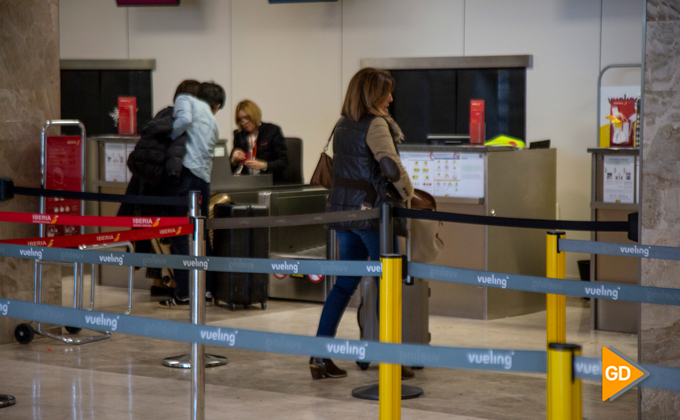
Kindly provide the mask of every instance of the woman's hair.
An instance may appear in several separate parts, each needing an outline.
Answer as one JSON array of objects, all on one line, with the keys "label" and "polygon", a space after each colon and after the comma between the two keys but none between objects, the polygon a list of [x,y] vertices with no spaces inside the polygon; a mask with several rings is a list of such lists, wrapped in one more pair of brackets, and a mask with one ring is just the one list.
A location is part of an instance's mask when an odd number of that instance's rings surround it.
[{"label": "woman's hair", "polygon": [[200,82],[192,79],[188,79],[183,81],[177,86],[173,100],[175,100],[179,94],[188,94],[193,96],[197,96],[200,86]]},{"label": "woman's hair", "polygon": [[238,103],[235,109],[235,121],[240,130],[242,129],[240,124],[238,115],[241,110],[249,117],[251,122],[257,127],[261,126],[262,118],[262,113],[260,108],[252,101],[246,99]]},{"label": "woman's hair", "polygon": [[387,116],[385,112],[379,107],[393,91],[395,85],[395,81],[388,71],[369,67],[361,70],[354,75],[349,83],[341,114],[345,117],[357,121],[370,114],[378,116]]}]

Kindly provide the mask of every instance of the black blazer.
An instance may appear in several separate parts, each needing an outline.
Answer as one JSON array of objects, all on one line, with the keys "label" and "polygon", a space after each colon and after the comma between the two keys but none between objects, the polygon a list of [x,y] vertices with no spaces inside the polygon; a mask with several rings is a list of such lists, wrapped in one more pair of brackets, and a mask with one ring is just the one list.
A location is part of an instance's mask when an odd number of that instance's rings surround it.
[{"label": "black blazer", "polygon": [[[257,148],[257,153],[256,158],[267,162],[268,166],[267,170],[260,172],[265,174],[269,173],[273,174],[273,182],[276,184],[282,182],[283,178],[283,172],[289,165],[287,154],[287,150],[281,129],[276,125],[262,122],[258,129]],[[244,130],[234,130],[234,146],[231,153],[237,148],[245,151],[249,148],[248,133]],[[245,166],[241,173],[244,174],[249,174],[250,170]],[[239,165],[232,165],[232,172],[235,172]]]}]

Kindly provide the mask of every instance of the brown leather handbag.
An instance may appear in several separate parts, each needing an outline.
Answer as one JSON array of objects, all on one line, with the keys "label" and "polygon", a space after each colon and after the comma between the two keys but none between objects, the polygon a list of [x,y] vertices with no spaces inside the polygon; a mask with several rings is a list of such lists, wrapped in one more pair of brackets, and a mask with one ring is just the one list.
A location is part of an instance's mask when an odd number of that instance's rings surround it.
[{"label": "brown leather handbag", "polygon": [[418,210],[427,210],[436,211],[436,201],[432,195],[422,190],[418,189],[414,189],[414,193],[413,197],[411,201],[411,208]]},{"label": "brown leather handbag", "polygon": [[331,189],[333,176],[333,159],[326,153],[333,136],[335,126],[321,155],[309,184]]}]

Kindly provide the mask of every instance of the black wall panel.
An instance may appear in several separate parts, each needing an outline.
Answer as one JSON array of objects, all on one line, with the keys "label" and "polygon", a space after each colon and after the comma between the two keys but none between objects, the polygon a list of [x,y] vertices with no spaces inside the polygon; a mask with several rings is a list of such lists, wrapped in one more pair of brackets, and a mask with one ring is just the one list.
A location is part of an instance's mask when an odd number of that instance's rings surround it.
[{"label": "black wall panel", "polygon": [[151,72],[147,70],[61,70],[61,114],[63,119],[77,119],[82,121],[85,125],[88,135],[117,134],[119,129],[114,125],[114,120],[110,115],[117,107],[118,96],[135,96],[137,100],[137,132],[139,133],[144,125],[152,118],[151,77]]},{"label": "black wall panel", "polygon": [[469,130],[470,99],[485,99],[486,138],[489,139],[499,134],[505,134],[522,139],[526,138],[526,70],[522,68],[504,69],[391,70],[396,82],[393,94],[394,100],[390,108],[390,112],[405,133],[407,143],[426,143],[428,134],[444,134],[467,135]]}]

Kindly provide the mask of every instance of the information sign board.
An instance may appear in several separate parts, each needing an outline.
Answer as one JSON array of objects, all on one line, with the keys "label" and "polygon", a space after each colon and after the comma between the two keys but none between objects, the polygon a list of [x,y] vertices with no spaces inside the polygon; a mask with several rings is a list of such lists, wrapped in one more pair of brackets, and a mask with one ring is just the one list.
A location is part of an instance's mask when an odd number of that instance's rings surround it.
[{"label": "information sign board", "polygon": [[[54,136],[45,138],[45,189],[71,191],[82,191],[82,146],[82,136]],[[81,215],[81,200],[46,197],[44,213],[50,214]],[[45,236],[50,237],[76,234],[80,233],[78,227],[74,226],[45,225]]]},{"label": "information sign board", "polygon": [[441,152],[400,152],[400,157],[415,188],[425,191],[437,197],[484,198],[485,166],[484,154],[478,153]]}]

